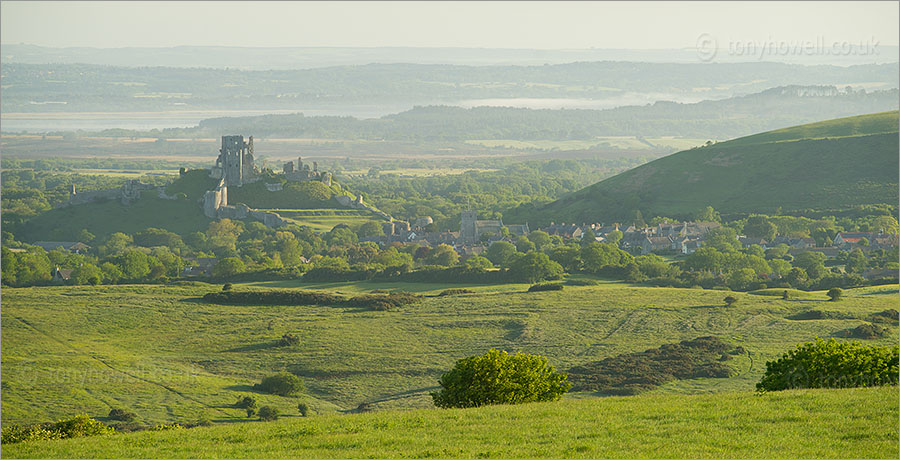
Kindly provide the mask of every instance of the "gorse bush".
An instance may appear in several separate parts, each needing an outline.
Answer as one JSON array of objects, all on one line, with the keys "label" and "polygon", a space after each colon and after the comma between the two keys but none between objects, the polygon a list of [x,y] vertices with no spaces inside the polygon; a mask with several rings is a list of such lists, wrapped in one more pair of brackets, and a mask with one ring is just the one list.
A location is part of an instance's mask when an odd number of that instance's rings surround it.
[{"label": "gorse bush", "polygon": [[242,396],[238,398],[237,402],[235,403],[234,407],[239,408],[257,408],[257,400],[253,396],[247,395],[246,396]]},{"label": "gorse bush", "polygon": [[27,441],[53,439],[61,439],[113,434],[115,430],[94,419],[82,414],[69,419],[56,422],[29,426],[12,426],[3,428],[1,443],[6,444]]},{"label": "gorse bush", "polygon": [[439,382],[442,389],[438,392],[431,394],[435,405],[442,408],[457,407],[474,407],[492,404],[513,404],[543,401],[556,401],[572,386],[567,380],[567,374],[556,372],[552,366],[548,365],[547,359],[541,356],[522,353],[511,355],[506,352],[491,349],[488,353],[459,360],[451,371],[443,375]]},{"label": "gorse bush", "polygon": [[299,337],[289,333],[285,333],[278,341],[276,345],[281,347],[294,346],[298,345],[301,342]]},{"label": "gorse bush", "polygon": [[285,372],[284,372],[264,378],[260,383],[253,386],[254,390],[260,391],[272,394],[284,396],[291,396],[299,393],[303,391],[305,387],[301,379],[295,375]]},{"label": "gorse bush", "polygon": [[864,387],[884,385],[896,385],[898,381],[898,347],[865,346],[857,342],[840,342],[830,338],[827,342],[819,338],[812,342],[800,344],[777,360],[766,363],[766,371],[762,379],[756,386],[757,390],[773,391],[789,389],[810,388],[835,388]]}]

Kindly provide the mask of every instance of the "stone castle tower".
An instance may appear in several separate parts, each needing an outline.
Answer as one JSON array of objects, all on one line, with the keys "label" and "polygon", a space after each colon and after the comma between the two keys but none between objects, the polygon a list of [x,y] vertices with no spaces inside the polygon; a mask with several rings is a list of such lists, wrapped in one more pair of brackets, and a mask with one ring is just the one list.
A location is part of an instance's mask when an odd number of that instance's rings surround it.
[{"label": "stone castle tower", "polygon": [[246,143],[243,136],[237,135],[222,137],[222,146],[214,170],[222,171],[220,177],[224,179],[226,186],[239,186],[256,180],[256,173],[253,154],[253,139],[252,135]]}]

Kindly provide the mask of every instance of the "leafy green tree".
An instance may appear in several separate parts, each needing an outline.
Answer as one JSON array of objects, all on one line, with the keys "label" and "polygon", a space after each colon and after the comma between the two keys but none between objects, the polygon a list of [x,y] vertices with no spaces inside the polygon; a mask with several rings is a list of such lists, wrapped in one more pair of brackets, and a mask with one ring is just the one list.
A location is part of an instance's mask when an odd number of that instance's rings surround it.
[{"label": "leafy green tree", "polygon": [[322,268],[335,270],[342,271],[346,271],[350,269],[348,262],[343,258],[328,256],[324,256],[316,260],[313,264],[315,268]]},{"label": "leafy green tree", "polygon": [[509,272],[513,279],[522,282],[533,283],[546,280],[558,279],[564,272],[561,266],[557,263],[551,260],[546,254],[538,252],[531,252],[518,258],[511,263],[509,268]]},{"label": "leafy green tree", "polygon": [[304,391],[305,387],[301,379],[295,375],[287,372],[283,372],[264,378],[260,383],[253,386],[255,390],[282,396],[292,396],[300,393]]},{"label": "leafy green tree", "polygon": [[797,254],[794,258],[793,265],[796,267],[802,268],[810,279],[818,279],[825,275],[826,271],[824,264],[826,256],[820,252],[812,251],[807,251]]},{"label": "leafy green tree", "polygon": [[729,227],[725,227],[723,226],[709,231],[704,237],[704,246],[712,247],[722,252],[728,252],[735,251],[740,249],[740,243],[737,238],[737,234],[735,230]]},{"label": "leafy green tree", "polygon": [[465,263],[465,267],[470,270],[485,270],[490,269],[494,267],[490,260],[484,257],[480,256],[473,256],[466,259]]},{"label": "leafy green tree", "polygon": [[124,251],[129,246],[133,243],[132,237],[121,232],[117,232],[110,235],[106,242],[98,248],[98,251],[101,256],[112,256],[117,255]]},{"label": "leafy green tree", "polygon": [[854,248],[847,256],[847,261],[845,266],[847,273],[863,273],[866,269],[868,264],[868,260],[865,254],[858,248]]},{"label": "leafy green tree", "polygon": [[695,220],[701,222],[721,222],[721,216],[712,206],[708,206],[700,211],[695,215]]},{"label": "leafy green tree", "polygon": [[215,221],[210,222],[206,231],[206,236],[210,247],[215,248],[220,248],[234,251],[237,240],[243,231],[243,227],[240,222],[225,218]]},{"label": "leafy green tree", "polygon": [[738,300],[737,298],[731,295],[727,296],[722,300],[725,302],[726,306],[730,307],[735,304]]},{"label": "leafy green tree", "polygon": [[757,274],[753,269],[747,268],[742,268],[731,273],[728,277],[728,285],[731,289],[740,291],[749,289],[753,283],[757,280]]},{"label": "leafy green tree", "polygon": [[514,404],[558,400],[568,391],[572,384],[567,381],[567,374],[556,372],[545,357],[521,353],[511,355],[504,351],[492,349],[484,355],[469,357],[458,361],[453,369],[440,378],[441,391],[431,394],[435,405],[442,408],[461,407],[474,407],[495,404]]},{"label": "leafy green tree", "polygon": [[769,220],[768,216],[760,215],[753,215],[748,218],[746,223],[744,224],[743,231],[746,236],[756,238],[760,238],[770,242],[777,236],[777,226]]},{"label": "leafy green tree", "polygon": [[100,268],[95,265],[89,263],[85,263],[74,269],[71,275],[71,279],[73,283],[81,285],[85,284],[96,285],[101,283],[103,278],[103,274]]},{"label": "leafy green tree", "polygon": [[394,247],[389,247],[389,248],[377,255],[373,261],[386,267],[411,267],[413,264],[413,257],[407,253],[400,252]]},{"label": "leafy green tree", "polygon": [[593,273],[599,272],[603,268],[607,266],[625,266],[633,261],[633,257],[626,252],[611,244],[606,243],[595,242],[582,246],[580,253],[581,262],[584,270]]},{"label": "leafy green tree", "polygon": [[100,267],[102,274],[102,280],[104,284],[115,284],[124,278],[124,274],[120,268],[116,265],[110,262],[105,262],[100,265]]},{"label": "leafy green tree", "polygon": [[278,419],[279,415],[279,411],[277,408],[270,406],[263,406],[259,408],[258,415],[260,420],[265,421],[273,421]]},{"label": "leafy green tree", "polygon": [[514,245],[506,241],[496,241],[487,248],[486,257],[494,264],[498,266],[505,267],[515,255],[517,251]]},{"label": "leafy green tree", "polygon": [[385,235],[382,226],[378,222],[372,221],[367,221],[361,225],[357,231],[357,234],[359,238],[374,236],[381,236]]},{"label": "leafy green tree", "polygon": [[559,246],[553,249],[550,255],[550,259],[560,264],[566,271],[571,272],[577,271],[580,267],[580,261],[579,257],[580,253],[580,248],[576,245],[568,245],[566,246]]},{"label": "leafy green tree", "polygon": [[339,224],[325,235],[325,240],[329,246],[350,246],[358,242],[358,237],[356,233],[352,231],[349,227],[343,224]]},{"label": "leafy green tree", "polygon": [[148,255],[140,251],[133,249],[129,249],[118,257],[118,264],[123,274],[123,278],[127,280],[134,281],[144,280],[150,273],[150,259]]},{"label": "leafy green tree", "polygon": [[839,288],[835,287],[830,289],[827,293],[827,295],[830,299],[830,301],[838,301],[842,298],[843,292],[843,290]]},{"label": "leafy green tree", "polygon": [[[541,251],[550,243],[551,239],[549,234],[543,231],[539,230],[534,230],[528,234],[528,240],[532,242],[535,246],[535,250]],[[527,252],[526,250],[521,252]]]},{"label": "leafy green tree", "polygon": [[756,388],[761,391],[774,391],[805,388],[834,388],[867,387],[885,385],[898,385],[898,346],[887,347],[883,346],[868,347],[856,342],[839,342],[832,338],[827,341],[818,338],[813,342],[799,344],[796,349],[785,353],[779,360],[766,362],[766,372]]},{"label": "leafy green tree", "polygon": [[623,233],[618,230],[614,230],[610,232],[606,235],[605,243],[606,242],[617,246],[623,237]]},{"label": "leafy green tree", "polygon": [[527,253],[531,251],[535,250],[536,247],[534,243],[529,240],[526,236],[520,236],[516,242],[516,249],[518,252]]},{"label": "leafy green tree", "polygon": [[449,267],[457,264],[459,257],[458,253],[450,246],[446,244],[440,244],[432,250],[426,260],[429,264]]},{"label": "leafy green tree", "polygon": [[217,262],[212,271],[213,276],[218,277],[227,277],[236,275],[244,272],[247,269],[244,263],[241,259],[234,257],[228,257]]},{"label": "leafy green tree", "polygon": [[714,247],[704,246],[688,256],[683,263],[684,270],[688,270],[716,273],[724,269],[725,255]]}]

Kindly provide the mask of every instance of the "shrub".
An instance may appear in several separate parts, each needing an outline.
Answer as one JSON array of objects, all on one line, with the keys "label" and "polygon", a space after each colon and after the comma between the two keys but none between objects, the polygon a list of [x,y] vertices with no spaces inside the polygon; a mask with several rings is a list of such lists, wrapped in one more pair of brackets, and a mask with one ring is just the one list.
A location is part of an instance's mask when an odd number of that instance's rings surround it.
[{"label": "shrub", "polygon": [[726,297],[722,300],[725,302],[726,306],[730,307],[731,306],[739,300],[733,296],[730,295]]},{"label": "shrub", "polygon": [[504,351],[492,349],[484,355],[468,357],[458,361],[453,369],[442,376],[439,382],[442,388],[440,392],[431,393],[435,406],[444,408],[453,407],[474,407],[492,404],[513,404],[530,402],[558,400],[572,386],[567,380],[567,374],[555,372],[553,366],[548,365],[547,359],[541,356],[521,353],[511,355]]},{"label": "shrub", "polygon": [[535,284],[529,287],[528,292],[551,291],[558,291],[563,290],[564,285],[557,283],[543,283],[541,284]]},{"label": "shrub", "polygon": [[843,293],[842,289],[841,289],[837,287],[833,287],[835,288],[831,288],[827,293],[828,298],[829,297],[831,301],[837,301],[841,299]]},{"label": "shrub", "polygon": [[438,294],[438,296],[448,296],[464,294],[471,294],[476,292],[471,290],[462,288],[456,288],[454,289],[448,289],[443,291]]},{"label": "shrub", "polygon": [[82,414],[67,420],[63,420],[56,423],[55,429],[60,432],[62,438],[70,438],[103,435],[114,433],[113,429],[94,419]]},{"label": "shrub", "polygon": [[572,286],[592,286],[599,285],[599,282],[597,280],[585,279],[567,279],[564,284]]},{"label": "shrub", "polygon": [[817,337],[816,341],[800,344],[777,360],[766,363],[766,371],[762,379],[756,386],[757,390],[775,391],[779,390],[803,388],[834,388],[863,387],[883,385],[896,385],[898,381],[898,347],[867,347],[857,342],[839,342],[831,338],[827,342]]},{"label": "shrub", "polygon": [[301,305],[332,305],[345,301],[344,297],[319,292],[288,290],[269,290],[265,291],[223,291],[207,293],[203,298],[205,302],[230,305],[284,305],[288,306]]},{"label": "shrub", "polygon": [[299,403],[298,406],[298,410],[300,414],[302,417],[306,417],[308,415],[309,409],[308,405],[305,403]]},{"label": "shrub", "polygon": [[271,406],[262,406],[259,410],[258,414],[260,420],[265,421],[271,421],[275,420],[279,417],[279,413],[278,409]]},{"label": "shrub", "polygon": [[286,333],[281,337],[277,343],[277,346],[283,347],[288,346],[296,346],[301,342],[299,337],[289,333]]},{"label": "shrub", "polygon": [[234,406],[234,407],[239,408],[257,408],[257,400],[253,396],[249,395],[240,396]]},{"label": "shrub", "polygon": [[353,307],[367,308],[373,310],[388,310],[418,302],[422,299],[422,295],[405,292],[397,292],[388,294],[370,294],[351,298],[347,303]]},{"label": "shrub", "polygon": [[284,372],[264,378],[260,383],[253,386],[254,390],[260,391],[272,394],[284,396],[290,396],[302,392],[305,388],[303,383],[300,378],[295,375],[285,372]]},{"label": "shrub", "polygon": [[248,418],[251,418],[256,415],[257,410],[255,406],[253,407],[247,407],[246,409],[246,413]]},{"label": "shrub", "polygon": [[222,288],[222,291],[230,291],[234,288],[233,287],[232,283],[225,283]]},{"label": "shrub", "polygon": [[132,421],[136,418],[136,414],[123,409],[115,408],[109,412],[108,417],[113,420],[128,422]]}]

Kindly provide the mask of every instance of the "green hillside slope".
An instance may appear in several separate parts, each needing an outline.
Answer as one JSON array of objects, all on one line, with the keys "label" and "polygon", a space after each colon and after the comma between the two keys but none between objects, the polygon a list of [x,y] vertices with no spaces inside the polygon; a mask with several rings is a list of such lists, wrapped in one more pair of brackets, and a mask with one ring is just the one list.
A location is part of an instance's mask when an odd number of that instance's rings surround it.
[{"label": "green hillside slope", "polygon": [[868,389],[812,390],[785,391],[757,396],[750,392],[709,395],[621,397],[461,409],[320,416],[304,419],[294,416],[276,421],[170,431],[117,434],[100,438],[83,438],[4,445],[4,457],[13,458],[898,458],[898,396],[896,387]]},{"label": "green hillside slope", "polygon": [[560,220],[581,222],[623,220],[639,209],[643,215],[687,216],[709,205],[724,213],[793,211],[808,209],[825,210],[872,204],[898,204],[898,112],[893,111],[821,122],[778,130],[677,153],[646,164],[593,185],[533,211],[528,221]]},{"label": "green hillside slope", "polygon": [[[364,402],[376,410],[433,407],[429,395],[439,379],[459,359],[495,348],[545,355],[557,369],[565,370],[624,353],[631,353],[704,336],[716,336],[748,352],[722,362],[734,371],[730,378],[698,378],[670,381],[651,391],[664,393],[751,392],[765,370],[765,364],[801,342],[837,335],[866,323],[872,314],[897,307],[897,285],[847,289],[842,302],[830,302],[823,291],[795,299],[732,292],[740,300],[732,307],[724,308],[722,291],[639,287],[619,283],[567,288],[563,291],[527,293],[528,285],[479,286],[389,283],[303,283],[284,281],[258,284],[288,288],[319,289],[348,296],[377,289],[419,291],[432,296],[450,287],[469,287],[475,294],[427,297],[413,305],[390,311],[372,311],[346,306],[243,306],[208,304],[199,299],[205,293],[222,289],[217,285],[143,285],[4,288],[2,315],[3,423],[35,423],[55,420],[81,413],[104,418],[114,406],[136,412],[141,423],[189,423],[205,417],[222,424],[247,422],[245,411],[230,406],[264,377],[283,370],[302,376],[308,390],[300,399],[258,394],[262,403],[295,415],[298,401],[308,402],[319,414],[356,408]],[[896,344],[896,326],[881,338],[864,340],[868,345]],[[827,319],[799,320],[797,315],[812,309],[827,312]],[[299,346],[276,346],[285,332],[301,337]]]}]

